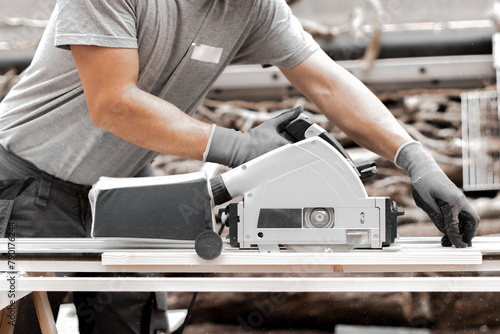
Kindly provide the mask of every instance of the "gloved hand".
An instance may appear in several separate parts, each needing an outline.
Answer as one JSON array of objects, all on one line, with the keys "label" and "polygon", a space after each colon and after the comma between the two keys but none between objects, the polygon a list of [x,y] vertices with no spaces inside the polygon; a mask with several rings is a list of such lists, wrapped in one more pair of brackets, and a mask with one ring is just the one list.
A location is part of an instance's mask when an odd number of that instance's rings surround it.
[{"label": "gloved hand", "polygon": [[289,123],[297,118],[302,113],[303,107],[298,107],[290,111],[285,112],[271,119],[264,122],[256,127],[245,133],[231,129],[220,127],[215,127],[206,149],[206,161],[218,163],[231,167],[236,167],[263,154],[289,143],[291,143],[279,134]]},{"label": "gloved hand", "polygon": [[444,234],[441,243],[444,247],[453,245],[458,248],[462,248],[471,246],[480,218],[467,201],[465,196],[448,177],[444,173],[430,154],[424,151],[419,142],[412,142],[402,146],[396,155],[395,162],[397,166],[406,170],[412,181],[412,193],[417,206],[423,209],[429,216],[438,229]]}]

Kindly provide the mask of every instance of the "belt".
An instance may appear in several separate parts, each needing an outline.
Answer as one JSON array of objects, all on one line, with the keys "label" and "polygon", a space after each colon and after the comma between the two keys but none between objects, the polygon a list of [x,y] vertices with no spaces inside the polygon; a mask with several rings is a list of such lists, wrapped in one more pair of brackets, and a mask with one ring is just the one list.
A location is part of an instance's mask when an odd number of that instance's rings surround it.
[{"label": "belt", "polygon": [[29,177],[40,181],[40,185],[38,190],[36,203],[44,207],[49,195],[51,187],[55,187],[66,192],[78,195],[82,194],[87,195],[89,190],[90,190],[92,186],[76,184],[69,181],[65,181],[49,174],[39,169],[35,165],[12,152],[7,150],[2,146],[0,144],[0,160],[5,168],[11,168]]}]

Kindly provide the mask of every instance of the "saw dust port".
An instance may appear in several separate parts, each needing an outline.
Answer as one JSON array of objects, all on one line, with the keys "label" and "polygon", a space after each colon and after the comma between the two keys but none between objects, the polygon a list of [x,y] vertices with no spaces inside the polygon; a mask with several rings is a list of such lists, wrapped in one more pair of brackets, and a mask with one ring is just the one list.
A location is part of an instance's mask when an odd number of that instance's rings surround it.
[{"label": "saw dust port", "polygon": [[[165,291],[154,310],[169,320],[169,328],[156,328],[155,333],[265,333],[278,334],[369,333],[500,333],[500,194],[500,118],[497,81],[500,52],[500,2],[490,0],[422,1],[400,0],[288,0],[286,5],[318,46],[340,66],[363,83],[387,107],[402,128],[428,152],[481,219],[470,248],[442,247],[442,234],[425,211],[416,205],[410,177],[392,162],[362,147],[322,114],[322,110],[289,82],[279,67],[262,64],[229,65],[212,84],[192,117],[199,121],[246,133],[286,111],[300,107],[309,124],[289,130],[286,136],[292,146],[234,168],[159,153],[152,163],[154,174],[166,188],[176,184],[178,193],[168,199],[183,198],[179,217],[187,221],[202,220],[195,233],[206,232],[200,246],[202,256],[195,251],[195,235],[189,241],[154,237],[159,231],[127,225],[127,237],[117,240],[111,227],[106,239],[90,238],[76,241],[15,238],[17,292],[30,291],[22,284],[43,284],[48,293],[71,280],[57,282],[53,274],[63,267],[72,272],[86,271],[90,276],[79,280],[73,291],[90,287],[100,290],[95,298],[106,305],[110,291]],[[0,0],[0,102],[22,78],[33,58],[57,1],[24,0],[15,2]],[[72,292],[67,293],[57,319],[37,319],[59,333],[79,333],[77,312],[81,313]],[[92,272],[135,272],[133,277],[107,279]],[[190,197],[193,186],[184,186],[194,179],[201,180],[202,190]],[[317,156],[317,163],[305,169],[300,163]],[[132,186],[148,187],[154,184],[148,181]],[[9,305],[4,305],[4,320],[10,313]],[[9,273],[5,256],[3,274]],[[189,235],[183,231],[175,230],[175,235]],[[356,106],[354,99],[342,104]],[[33,271],[43,278],[29,277]],[[5,248],[11,247],[5,234]],[[8,327],[1,321],[0,332]],[[168,208],[174,211],[177,206],[169,203]],[[204,45],[204,50],[220,49]],[[89,4],[94,0],[77,0]]]}]

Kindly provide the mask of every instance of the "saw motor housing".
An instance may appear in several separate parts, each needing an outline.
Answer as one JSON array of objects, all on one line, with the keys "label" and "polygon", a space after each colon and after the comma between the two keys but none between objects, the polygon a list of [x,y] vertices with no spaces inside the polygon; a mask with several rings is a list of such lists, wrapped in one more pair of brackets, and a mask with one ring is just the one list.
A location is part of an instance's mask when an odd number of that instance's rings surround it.
[{"label": "saw motor housing", "polygon": [[358,173],[354,171],[351,163],[331,145],[319,137],[313,137],[296,143],[284,146],[246,163],[220,176],[221,181],[232,197],[240,195],[244,198],[241,202],[230,204],[222,216],[229,229],[230,242],[232,246],[243,248],[257,248],[261,251],[272,252],[278,251],[282,246],[315,245],[346,245],[356,248],[381,248],[394,242],[396,235],[397,216],[403,213],[388,197],[368,197]]}]

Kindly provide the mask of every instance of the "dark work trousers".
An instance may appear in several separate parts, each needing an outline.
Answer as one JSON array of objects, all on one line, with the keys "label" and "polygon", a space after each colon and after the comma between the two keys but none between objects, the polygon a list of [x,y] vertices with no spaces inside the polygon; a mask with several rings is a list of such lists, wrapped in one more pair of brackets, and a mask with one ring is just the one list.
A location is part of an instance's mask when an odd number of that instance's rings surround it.
[{"label": "dark work trousers", "polygon": [[[90,232],[91,214],[88,198],[89,186],[78,185],[55,178],[37,169],[34,165],[7,151],[0,145],[0,236],[5,237],[7,229],[14,232],[16,238],[81,238],[88,237]],[[95,333],[139,333],[144,334],[154,333],[154,328],[150,328],[151,314],[157,313],[155,293],[131,292],[116,293],[102,292],[95,293],[75,292],[73,296],[78,315],[80,334]],[[31,295],[21,299],[16,319],[15,334],[34,333],[41,333]],[[55,317],[66,293],[48,293]]]}]

